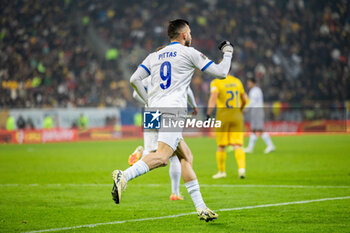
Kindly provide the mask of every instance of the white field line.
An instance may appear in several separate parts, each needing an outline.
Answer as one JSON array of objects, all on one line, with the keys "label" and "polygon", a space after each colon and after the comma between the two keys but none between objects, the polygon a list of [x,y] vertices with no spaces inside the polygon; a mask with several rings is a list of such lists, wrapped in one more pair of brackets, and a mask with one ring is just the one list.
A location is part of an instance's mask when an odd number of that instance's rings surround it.
[{"label": "white field line", "polygon": [[[240,185],[234,184],[200,184],[200,187],[204,187],[233,188],[309,188],[314,189],[312,188],[318,189],[316,188],[323,189],[345,189],[350,188],[350,186],[338,186],[316,185],[275,185],[253,184],[244,184]],[[94,183],[86,184],[67,184],[61,183],[63,184],[0,184],[0,187],[21,187],[25,186],[32,187],[59,187],[63,186],[74,187],[99,187],[103,186],[110,187],[113,185],[111,184],[92,184]],[[170,184],[132,184],[132,186],[147,187],[156,187],[167,186]]]},{"label": "white field line", "polygon": [[[175,215],[162,216],[158,217],[143,218],[139,219],[133,219],[118,221],[91,224],[81,225],[69,227],[55,228],[39,230],[26,232],[24,233],[31,233],[52,232],[57,231],[70,230],[82,228],[93,228],[98,226],[107,225],[112,225],[125,223],[130,222],[135,222],[148,221],[164,219],[173,218],[190,215],[196,214],[196,212],[190,212],[186,213],[183,213]],[[305,204],[315,202],[322,202],[326,201],[339,200],[350,199],[350,196],[345,196],[343,197],[324,198],[320,199],[306,200],[300,201],[269,204],[250,206],[230,208],[215,210],[215,212],[231,211],[249,209],[261,208],[278,206],[282,206],[300,204]]]}]

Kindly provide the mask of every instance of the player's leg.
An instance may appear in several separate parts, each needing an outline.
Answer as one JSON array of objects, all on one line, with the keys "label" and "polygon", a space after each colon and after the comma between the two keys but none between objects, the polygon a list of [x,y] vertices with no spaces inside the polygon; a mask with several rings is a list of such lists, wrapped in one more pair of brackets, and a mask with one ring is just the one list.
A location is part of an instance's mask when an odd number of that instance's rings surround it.
[{"label": "player's leg", "polygon": [[253,130],[250,135],[248,145],[248,147],[247,147],[243,150],[247,153],[252,153],[254,149],[256,141],[257,141],[258,137],[255,130]]},{"label": "player's leg", "polygon": [[237,121],[233,124],[231,125],[229,135],[229,144],[233,146],[235,151],[235,156],[238,167],[238,172],[239,178],[244,179],[246,175],[246,158],[245,153],[242,147],[244,140],[244,122],[243,115],[239,114],[241,115],[237,115]]},{"label": "player's leg", "polygon": [[161,166],[166,166],[168,162],[170,157],[174,151],[172,147],[167,144],[163,142],[158,142],[158,148],[156,152],[152,152],[140,160],[124,171],[118,170],[113,171],[112,176],[114,183],[112,191],[112,196],[114,201],[118,204],[120,203],[122,190],[125,190],[127,182],[133,179],[150,171],[151,170]]},{"label": "player's leg", "polygon": [[156,151],[158,142],[157,143],[158,136],[158,132],[155,130],[145,130],[143,134],[144,142],[144,147],[140,146],[137,147],[133,153],[129,156],[128,161],[129,165],[131,166],[135,163],[140,159],[151,152],[152,152]]},{"label": "player's leg", "polygon": [[119,170],[115,170],[112,175],[114,181],[114,185],[112,191],[113,200],[118,204],[120,201],[122,192],[126,187],[127,182],[156,168],[162,166],[166,166],[169,160],[169,159],[176,149],[180,140],[182,137],[182,132],[164,132],[160,131],[158,134],[158,144],[157,151],[149,153],[149,154],[124,171]]},{"label": "player's leg", "polygon": [[211,177],[214,179],[225,178],[226,176],[226,153],[225,148],[227,144],[228,146],[228,136],[229,126],[226,121],[222,121],[223,123],[222,127],[218,130],[216,132],[216,143],[217,143],[216,160],[218,169],[218,173],[215,174]]},{"label": "player's leg", "polygon": [[[172,195],[171,193],[170,199],[173,200],[184,200],[183,196],[180,193],[180,189],[181,169],[181,165],[179,160],[177,156],[172,156],[169,160],[170,163],[169,168],[169,174],[171,181]],[[146,130],[148,131],[144,131],[144,145],[145,151],[156,151],[158,142],[158,132],[155,130]],[[145,156],[149,153],[144,153],[143,156]]]},{"label": "player's leg", "polygon": [[182,200],[184,199],[182,195],[180,193],[180,187],[181,169],[181,164],[177,156],[172,156],[169,161],[170,161],[169,170],[169,174],[171,181],[171,185],[172,193],[170,197],[170,200]]},{"label": "player's leg", "polygon": [[[171,185],[172,193],[170,197],[170,200],[184,200],[183,196],[180,193],[180,189],[181,169],[181,165],[179,160],[177,156],[172,156],[169,160],[170,163],[169,168],[169,174],[171,181]],[[155,130],[145,130],[144,133],[144,148],[145,148],[144,152],[142,156],[143,157],[152,152],[156,151],[158,143],[158,132]]]},{"label": "player's leg", "polygon": [[273,144],[269,134],[265,132],[263,132],[264,126],[264,113],[263,109],[260,109],[259,113],[257,115],[257,120],[256,118],[257,124],[257,129],[259,129],[261,136],[267,147],[265,148],[264,153],[269,153],[275,150],[275,148],[274,144]]},{"label": "player's leg", "polygon": [[[158,145],[158,132],[155,130],[146,130],[148,131],[144,131],[144,148],[141,159],[142,158],[143,158],[151,153],[155,153],[157,151]],[[125,173],[126,179],[126,181],[130,181],[129,180],[134,178],[133,173],[136,170],[132,169],[128,169],[123,173]],[[135,162],[137,162],[136,160]],[[142,167],[144,167],[143,165]]]},{"label": "player's leg", "polygon": [[173,154],[174,150],[169,145],[163,142],[159,141],[158,143],[158,147],[156,152],[152,152],[140,160],[148,166],[149,170],[152,170],[159,167],[167,165],[170,157]]},{"label": "player's leg", "polygon": [[267,147],[266,147],[264,151],[265,155],[267,153],[269,153],[275,150],[275,147],[272,141],[270,136],[267,132],[263,132],[261,136]]},{"label": "player's leg", "polygon": [[216,153],[216,158],[218,170],[218,173],[213,175],[212,178],[214,179],[225,178],[226,176],[226,156],[225,146],[218,145]]},{"label": "player's leg", "polygon": [[254,149],[255,144],[258,138],[257,131],[261,131],[262,130],[264,126],[263,113],[262,109],[258,108],[254,108],[250,109],[250,121],[251,133],[249,139],[248,147],[243,150],[247,153],[252,153]]},{"label": "player's leg", "polygon": [[210,221],[218,218],[218,215],[209,209],[204,202],[201,194],[200,189],[196,175],[193,169],[193,156],[191,151],[182,138],[179,143],[177,149],[175,153],[179,158],[181,163],[182,171],[182,176],[186,187],[192,199],[196,209],[200,220]]},{"label": "player's leg", "polygon": [[245,153],[241,145],[236,145],[238,144],[234,145],[233,146],[235,150],[235,156],[238,168],[238,172],[239,178],[244,179],[246,176],[246,158]]}]

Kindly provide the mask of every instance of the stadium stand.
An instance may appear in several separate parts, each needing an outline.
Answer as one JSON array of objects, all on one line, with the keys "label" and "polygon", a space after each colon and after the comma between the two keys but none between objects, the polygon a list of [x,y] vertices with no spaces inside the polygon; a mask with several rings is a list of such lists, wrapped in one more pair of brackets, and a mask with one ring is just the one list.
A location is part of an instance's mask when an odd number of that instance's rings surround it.
[{"label": "stadium stand", "polygon": [[[244,81],[250,77],[255,77],[264,91],[265,100],[269,102],[278,101],[305,105],[325,101],[342,106],[345,100],[350,99],[350,83],[349,79],[350,57],[350,18],[348,1],[258,0],[217,1],[213,0],[199,1],[142,1],[110,0],[102,1],[84,0],[78,1],[4,0],[0,12],[1,16],[0,45],[0,107],[6,108],[105,106],[129,107],[137,105],[131,97],[131,86],[127,83],[131,73],[147,53],[168,42],[165,29],[168,20],[180,17],[185,18],[192,24],[193,46],[214,60],[219,56],[216,45],[223,37],[235,42],[236,48],[233,66],[233,73]],[[210,79],[199,72],[194,77],[192,86],[199,105],[205,105],[208,97]]]}]

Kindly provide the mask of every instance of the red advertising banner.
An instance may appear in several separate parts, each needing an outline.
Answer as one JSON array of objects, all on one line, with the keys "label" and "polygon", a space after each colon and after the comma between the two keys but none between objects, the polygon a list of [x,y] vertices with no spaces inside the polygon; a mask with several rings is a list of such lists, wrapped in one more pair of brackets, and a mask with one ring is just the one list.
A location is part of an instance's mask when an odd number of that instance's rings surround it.
[{"label": "red advertising banner", "polygon": [[13,142],[21,144],[24,143],[41,143],[42,141],[42,133],[41,131],[33,130],[20,130],[15,132],[15,136]]},{"label": "red advertising banner", "polygon": [[[286,135],[306,133],[347,133],[347,126],[349,122],[345,121],[318,120],[320,121],[315,121],[293,122],[286,122],[272,121],[264,123],[264,131],[269,133],[273,135]],[[245,124],[245,133],[250,131],[250,123]]]},{"label": "red advertising banner", "polygon": [[[14,143],[18,144],[27,143],[66,142],[67,141],[87,141],[110,140],[114,140],[122,138],[138,138],[142,137],[142,128],[139,126],[128,125],[117,128],[113,127],[99,128],[95,128],[83,130],[73,129],[62,129],[40,130],[22,130],[12,131],[0,130],[0,143]],[[350,121],[331,121],[321,120],[319,121],[291,122],[279,122],[277,121],[265,122],[264,131],[268,132],[272,135],[293,135],[309,133],[350,133]],[[194,132],[184,132],[184,136],[215,136],[215,131],[207,130],[202,131],[201,130]],[[245,124],[244,131],[248,134],[250,131],[250,124]]]},{"label": "red advertising banner", "polygon": [[104,128],[97,128],[82,130],[77,130],[77,139],[80,140],[110,140],[117,139],[122,137],[122,132],[119,130],[114,129],[116,128],[111,127],[108,127]]},{"label": "red advertising banner", "polygon": [[77,140],[77,134],[76,130],[70,129],[53,129],[49,130],[19,130],[14,132],[14,137],[11,142],[22,144],[23,143],[37,143],[54,142],[69,141],[73,141]]},{"label": "red advertising banner", "polygon": [[[26,143],[35,143],[58,142],[76,141],[97,140],[113,140],[118,139],[122,137],[122,131],[114,128],[115,127],[107,127],[105,128],[96,128],[84,130],[72,129],[61,129],[39,130],[20,130],[12,131],[0,130],[0,143],[15,143],[19,144]],[[138,133],[137,136],[141,136]]]},{"label": "red advertising banner", "polygon": [[51,130],[43,130],[42,133],[42,142],[51,142],[70,141],[75,141],[77,138],[77,130],[69,129],[55,129]]}]

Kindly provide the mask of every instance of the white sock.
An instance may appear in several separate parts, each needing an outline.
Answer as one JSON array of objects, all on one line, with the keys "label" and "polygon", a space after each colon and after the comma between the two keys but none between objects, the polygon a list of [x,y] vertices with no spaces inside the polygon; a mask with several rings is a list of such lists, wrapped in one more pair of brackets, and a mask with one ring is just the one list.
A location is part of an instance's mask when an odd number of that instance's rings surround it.
[{"label": "white sock", "polygon": [[251,133],[250,136],[248,146],[248,148],[253,149],[255,145],[255,143],[257,139],[257,135],[255,133]]},{"label": "white sock", "polygon": [[177,156],[172,156],[170,159],[170,164],[169,173],[171,181],[172,193],[175,193],[176,195],[180,195],[180,187],[181,169],[181,164]]},{"label": "white sock", "polygon": [[149,172],[149,168],[146,163],[141,160],[139,160],[132,166],[127,169],[123,172],[126,180],[128,183],[128,181],[133,179],[148,172]]},{"label": "white sock", "polygon": [[196,209],[206,209],[206,206],[203,200],[202,196],[200,192],[199,183],[198,185],[198,180],[192,180],[192,181],[185,183],[185,185],[194,203]]},{"label": "white sock", "polygon": [[268,133],[265,132],[261,134],[263,135],[261,136],[265,143],[268,147],[274,147],[273,143]]}]

